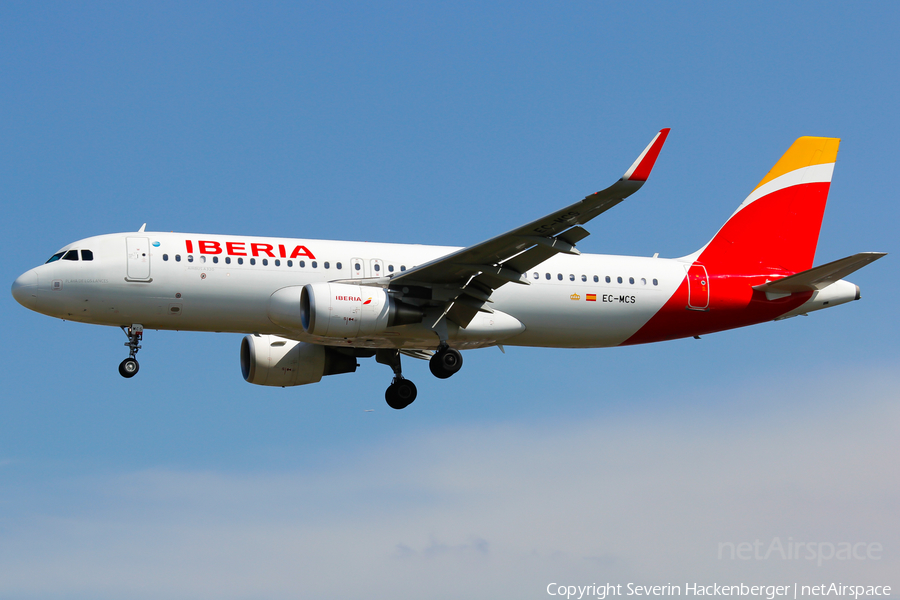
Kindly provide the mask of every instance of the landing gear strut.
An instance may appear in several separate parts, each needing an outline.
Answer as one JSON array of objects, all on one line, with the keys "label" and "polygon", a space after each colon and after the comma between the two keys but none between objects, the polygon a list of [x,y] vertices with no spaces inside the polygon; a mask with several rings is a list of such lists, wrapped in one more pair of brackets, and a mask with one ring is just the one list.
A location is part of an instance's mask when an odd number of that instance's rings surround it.
[{"label": "landing gear strut", "polygon": [[429,361],[429,366],[431,371],[434,376],[442,379],[448,378],[460,370],[462,366],[462,354],[457,350],[452,348],[445,344],[442,344]]},{"label": "landing gear strut", "polygon": [[143,330],[143,326],[139,324],[134,324],[129,327],[120,327],[129,339],[125,344],[129,349],[129,357],[122,361],[118,368],[120,375],[126,378],[130,378],[137,374],[139,368],[139,364],[135,358],[137,353],[141,347],[140,342],[142,338]]},{"label": "landing gear strut", "polygon": [[415,400],[417,395],[417,390],[415,385],[411,381],[404,378],[401,371],[400,355],[398,350],[391,350],[385,349],[376,351],[376,360],[378,363],[385,364],[391,367],[394,372],[394,378],[385,393],[385,398],[388,405],[392,408],[398,410],[405,408]]}]

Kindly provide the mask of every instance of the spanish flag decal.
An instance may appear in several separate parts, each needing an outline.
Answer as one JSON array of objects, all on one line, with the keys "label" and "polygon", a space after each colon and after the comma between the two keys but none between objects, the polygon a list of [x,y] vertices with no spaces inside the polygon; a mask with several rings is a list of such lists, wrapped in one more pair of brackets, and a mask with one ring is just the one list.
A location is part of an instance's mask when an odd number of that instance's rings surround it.
[{"label": "spanish flag decal", "polygon": [[591,302],[596,302],[596,294],[586,294],[586,301]]}]

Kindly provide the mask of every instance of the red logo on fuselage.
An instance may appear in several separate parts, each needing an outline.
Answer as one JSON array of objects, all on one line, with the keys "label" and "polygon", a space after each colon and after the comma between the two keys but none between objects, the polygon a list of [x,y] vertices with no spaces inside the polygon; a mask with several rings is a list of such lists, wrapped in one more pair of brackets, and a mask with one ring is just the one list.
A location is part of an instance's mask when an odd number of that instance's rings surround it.
[{"label": "red logo on fuselage", "polygon": [[[277,245],[264,243],[228,242],[222,243],[217,241],[203,240],[197,240],[197,253],[202,254],[217,255],[222,253],[232,256],[243,256],[279,258],[293,258],[305,257],[315,261],[316,256],[305,246],[296,244],[290,252],[287,251],[289,247],[282,244]],[[187,253],[194,253],[194,245],[192,240],[185,240]]]},{"label": "red logo on fuselage", "polygon": [[335,296],[335,300],[342,301],[347,301],[360,302],[362,298],[355,296]]}]

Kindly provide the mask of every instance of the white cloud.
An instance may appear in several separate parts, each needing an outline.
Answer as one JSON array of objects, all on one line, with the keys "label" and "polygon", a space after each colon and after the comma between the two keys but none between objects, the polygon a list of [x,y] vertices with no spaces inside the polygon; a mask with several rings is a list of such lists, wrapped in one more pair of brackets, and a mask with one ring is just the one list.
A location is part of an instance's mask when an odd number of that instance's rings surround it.
[{"label": "white cloud", "polygon": [[[685,410],[687,392],[662,413],[599,415],[566,424],[459,427],[423,432],[359,454],[358,446],[332,462],[333,468],[282,473],[231,473],[160,470],[59,481],[35,495],[47,509],[36,515],[25,497],[8,506],[0,550],[0,595],[199,598],[296,597],[455,598],[544,597],[547,583],[765,583],[821,580],[896,585],[900,488],[894,462],[900,451],[896,375],[832,373],[827,382],[810,379],[715,392],[738,411],[712,414]],[[823,568],[808,560],[719,560],[718,544],[761,541],[766,547],[776,538],[786,543],[879,542],[881,560],[830,560]]]}]

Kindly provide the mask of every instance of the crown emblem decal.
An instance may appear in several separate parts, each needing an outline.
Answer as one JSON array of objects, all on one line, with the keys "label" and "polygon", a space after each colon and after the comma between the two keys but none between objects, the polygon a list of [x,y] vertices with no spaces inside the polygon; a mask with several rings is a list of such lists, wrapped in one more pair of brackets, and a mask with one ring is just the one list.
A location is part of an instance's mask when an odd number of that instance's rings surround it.
[{"label": "crown emblem decal", "polygon": [[570,299],[574,301],[582,299],[581,298],[581,296],[579,294],[575,293],[573,293],[570,297]]}]

